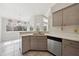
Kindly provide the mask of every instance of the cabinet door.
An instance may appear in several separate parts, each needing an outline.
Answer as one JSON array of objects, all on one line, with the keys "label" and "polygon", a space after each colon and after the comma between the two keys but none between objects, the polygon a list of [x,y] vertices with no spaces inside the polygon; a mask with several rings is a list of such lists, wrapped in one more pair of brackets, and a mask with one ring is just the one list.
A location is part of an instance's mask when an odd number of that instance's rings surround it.
[{"label": "cabinet door", "polygon": [[63,10],[63,24],[64,26],[71,25],[79,25],[79,4],[75,4],[75,5],[70,6],[64,9]]},{"label": "cabinet door", "polygon": [[63,41],[62,54],[64,56],[79,56],[79,42],[74,42],[66,40],[63,40]]},{"label": "cabinet door", "polygon": [[61,26],[62,24],[62,10],[60,10],[54,13],[53,14],[53,26]]},{"label": "cabinet door", "polygon": [[41,36],[34,36],[32,37],[31,38],[31,49],[34,50],[47,50],[47,37],[43,36],[45,37]]},{"label": "cabinet door", "polygon": [[32,36],[31,39],[31,50],[38,50],[38,40],[36,36]]},{"label": "cabinet door", "polygon": [[76,48],[72,46],[68,45],[69,46],[64,46],[64,50],[63,55],[66,56],[79,56],[79,48]]},{"label": "cabinet door", "polygon": [[41,50],[47,50],[47,37],[45,36],[41,36],[37,37],[38,39],[38,49]]},{"label": "cabinet door", "polygon": [[26,51],[30,50],[30,37],[28,36],[23,36],[22,39],[22,53],[26,52]]}]

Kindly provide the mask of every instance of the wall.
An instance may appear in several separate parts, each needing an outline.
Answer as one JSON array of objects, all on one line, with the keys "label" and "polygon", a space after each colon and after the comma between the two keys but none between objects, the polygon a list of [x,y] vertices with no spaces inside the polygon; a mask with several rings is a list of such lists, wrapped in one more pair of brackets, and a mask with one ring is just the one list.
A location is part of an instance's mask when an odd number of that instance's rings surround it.
[{"label": "wall", "polygon": [[[14,40],[15,39],[15,40],[21,38],[19,37],[19,32],[17,32],[16,31],[14,32],[14,31],[11,31],[11,32],[6,32],[6,30],[5,30],[5,24],[6,24],[6,21],[3,20],[2,17],[5,17],[5,18],[11,18],[11,19],[15,19],[15,20],[24,20],[25,21],[26,20],[27,22],[28,18],[24,16],[26,16],[24,11],[24,13],[22,13],[23,10],[22,10],[22,6],[20,8],[19,5],[15,4],[15,5],[11,4],[10,6],[9,4],[0,4],[0,41]],[[22,13],[22,15],[20,13]],[[27,19],[27,20],[26,19]]]},{"label": "wall", "polygon": [[[48,9],[47,6],[44,9],[43,6],[40,6],[40,4],[37,4],[37,5],[35,4],[32,6],[32,4],[20,4],[18,3],[16,4],[16,3],[11,3],[10,5],[9,3],[0,3],[0,40],[2,40],[2,41],[13,40],[13,39],[19,39],[19,32],[17,32],[16,31],[14,32],[14,31],[11,31],[11,32],[6,32],[6,30],[5,30],[5,23],[7,22],[2,19],[2,17],[5,17],[5,18],[11,18],[11,19],[15,19],[15,20],[23,20],[23,21],[29,21],[30,16],[29,16],[30,14],[33,15],[33,14],[40,14],[40,13],[42,14],[45,13],[45,11],[43,11]],[[34,22],[32,21],[31,25]],[[31,8],[29,9],[29,7]],[[37,7],[39,7],[38,9]],[[1,23],[3,24],[1,25]],[[1,20],[3,20],[1,21]],[[1,27],[1,26],[3,26]],[[1,31],[1,30],[3,30]],[[32,7],[32,8],[31,7]],[[29,12],[28,12],[29,11]],[[42,13],[41,12],[42,12]],[[30,19],[31,20],[31,19]],[[2,38],[1,37],[2,37]]]},{"label": "wall", "polygon": [[3,24],[1,24],[2,28],[1,26],[2,32],[1,31],[2,37],[1,35],[2,39],[1,37],[2,41],[13,40],[20,39],[19,32],[17,31],[6,31],[6,27],[7,21],[9,19],[4,18],[0,18],[2,19],[1,23]]},{"label": "wall", "polygon": [[52,34],[56,35],[60,35],[64,33],[64,34],[71,35],[78,35],[78,33],[75,33],[73,29],[77,27],[75,25],[71,26],[64,26],[63,30],[61,30],[61,26],[54,26],[52,25],[53,21],[52,22],[53,18],[52,13],[56,11],[66,7],[72,5],[72,3],[66,3],[68,4],[64,3],[57,3],[59,4],[55,4],[51,9],[50,7],[50,12],[48,18],[49,18],[48,22],[49,24],[48,25],[49,29],[48,27],[49,33],[49,34],[53,35]]},{"label": "wall", "polygon": [[1,18],[0,20],[0,42],[1,40]]}]

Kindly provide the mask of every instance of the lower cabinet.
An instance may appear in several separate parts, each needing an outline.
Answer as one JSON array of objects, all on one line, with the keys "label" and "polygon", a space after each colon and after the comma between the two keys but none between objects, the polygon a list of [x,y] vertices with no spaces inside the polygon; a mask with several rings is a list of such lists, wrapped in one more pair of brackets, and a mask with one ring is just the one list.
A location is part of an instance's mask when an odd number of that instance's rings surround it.
[{"label": "lower cabinet", "polygon": [[27,52],[29,50],[47,50],[47,36],[23,36],[22,39],[22,53]]},{"label": "lower cabinet", "polygon": [[45,36],[32,36],[31,39],[31,50],[47,50],[47,37]]},{"label": "lower cabinet", "polygon": [[30,50],[30,37],[28,36],[23,36],[22,39],[22,53],[24,53],[29,50]]},{"label": "lower cabinet", "polygon": [[79,42],[77,41],[75,41],[64,39],[63,38],[61,42],[61,39],[53,37],[41,36],[22,36],[22,53],[24,53],[29,50],[47,50],[52,53],[58,56],[62,56],[60,55],[65,56],[79,56]]},{"label": "lower cabinet", "polygon": [[65,38],[62,43],[62,55],[65,56],[79,56],[79,42],[69,40],[65,40]]},{"label": "lower cabinet", "polygon": [[35,36],[31,36],[31,50],[37,50],[38,48],[38,41]]}]

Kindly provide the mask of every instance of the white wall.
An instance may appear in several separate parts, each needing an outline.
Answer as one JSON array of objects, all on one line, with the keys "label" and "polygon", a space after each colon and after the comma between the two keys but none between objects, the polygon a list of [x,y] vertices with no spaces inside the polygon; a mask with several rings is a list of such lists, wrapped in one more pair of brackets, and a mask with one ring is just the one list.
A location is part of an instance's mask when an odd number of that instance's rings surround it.
[{"label": "white wall", "polygon": [[[35,15],[35,14],[40,14],[41,13],[41,14],[44,14],[46,12],[46,10],[48,10],[49,7],[50,5],[50,3],[49,4],[39,4],[37,3],[37,4],[32,4],[30,3],[30,4],[20,4],[18,3],[16,4],[16,3],[10,3],[10,4],[9,3],[0,3],[0,40],[5,41],[7,40],[19,39],[19,32],[14,32],[14,31],[12,32],[12,31],[11,32],[6,32],[6,30],[5,30],[5,24],[6,22],[4,20],[2,20],[2,17],[5,17],[6,18],[16,19],[16,20],[23,20],[23,21],[28,21],[30,17],[29,17],[29,15],[31,16],[32,15],[33,16],[33,14]],[[1,23],[3,24],[1,25]],[[1,32],[2,32],[2,35]],[[2,39],[1,39],[2,36]],[[30,15],[30,14],[32,14]],[[1,31],[1,30],[3,30]],[[2,21],[1,20],[2,20]],[[2,27],[1,27],[2,26]]]},{"label": "white wall", "polygon": [[2,41],[13,40],[20,39],[19,32],[17,31],[6,31],[6,27],[7,21],[9,19],[4,18],[0,18],[3,20],[1,21],[2,25],[1,24],[2,28],[1,26],[2,32],[1,30],[2,37],[1,35],[2,39],[1,37]]},{"label": "white wall", "polygon": [[79,34],[74,32],[74,28],[76,28],[75,24],[74,26],[64,26],[63,30],[61,30],[61,26],[54,26],[52,25],[53,21],[53,17],[52,19],[53,15],[52,17],[52,12],[54,12],[61,9],[66,7],[72,5],[71,3],[69,4],[70,3],[65,4],[67,3],[63,4],[65,3],[61,4],[63,3],[59,3],[55,5],[51,8],[53,9],[50,9],[50,12],[48,18],[49,18],[48,23],[49,23],[48,26],[49,28],[48,29],[50,34],[58,35],[56,34],[60,35],[64,33],[65,34],[70,35],[68,36],[73,35],[77,35]]},{"label": "white wall", "polygon": [[0,20],[0,42],[1,40],[1,18]]},{"label": "white wall", "polygon": [[[23,12],[22,8],[16,4],[15,5],[11,4],[12,5],[6,4],[0,4],[0,41],[5,41],[10,40],[19,39],[20,37],[19,36],[19,32],[14,31],[16,32],[12,31],[10,32],[6,32],[6,26],[5,28],[6,24],[6,21],[2,19],[2,17],[7,18],[15,19],[16,20],[20,20],[27,21],[29,19],[28,17],[24,17],[26,16],[24,11],[24,15],[22,12]],[[22,13],[22,16],[21,14]],[[26,20],[26,19],[27,19],[27,20]]]}]

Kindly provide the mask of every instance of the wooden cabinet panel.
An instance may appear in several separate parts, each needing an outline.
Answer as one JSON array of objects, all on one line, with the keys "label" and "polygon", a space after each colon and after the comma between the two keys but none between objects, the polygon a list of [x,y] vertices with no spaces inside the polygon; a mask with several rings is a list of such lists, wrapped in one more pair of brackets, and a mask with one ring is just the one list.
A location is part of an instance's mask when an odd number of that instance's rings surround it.
[{"label": "wooden cabinet panel", "polygon": [[70,45],[64,47],[63,57],[64,56],[79,56],[79,48],[75,48],[72,46],[68,46]]},{"label": "wooden cabinet panel", "polygon": [[75,25],[79,25],[79,4],[74,4],[72,5],[67,7],[53,13],[53,26],[66,26]]},{"label": "wooden cabinet panel", "polygon": [[47,50],[47,36],[23,36],[22,39],[22,53],[23,53],[29,50]]},{"label": "wooden cabinet panel", "polygon": [[30,37],[28,36],[23,36],[22,39],[22,53],[26,52],[26,51],[30,50]]},{"label": "wooden cabinet panel", "polygon": [[38,39],[34,36],[32,36],[31,39],[31,49],[33,50],[37,50],[38,48]]},{"label": "wooden cabinet panel", "polygon": [[34,50],[47,50],[47,37],[43,36],[34,36],[32,37],[31,38],[31,49]]},{"label": "wooden cabinet panel", "polygon": [[79,42],[67,40],[63,40],[62,44],[63,42],[62,51],[62,55],[65,56],[79,56]]},{"label": "wooden cabinet panel", "polygon": [[38,38],[38,45],[39,47],[38,46],[39,50],[47,50],[47,37],[43,36],[39,37]]},{"label": "wooden cabinet panel", "polygon": [[63,9],[63,24],[64,26],[71,25],[79,25],[79,4],[74,4],[76,5],[73,5]]},{"label": "wooden cabinet panel", "polygon": [[61,26],[62,24],[62,10],[60,10],[54,13],[53,14],[53,26]]}]

